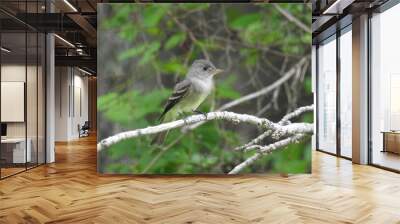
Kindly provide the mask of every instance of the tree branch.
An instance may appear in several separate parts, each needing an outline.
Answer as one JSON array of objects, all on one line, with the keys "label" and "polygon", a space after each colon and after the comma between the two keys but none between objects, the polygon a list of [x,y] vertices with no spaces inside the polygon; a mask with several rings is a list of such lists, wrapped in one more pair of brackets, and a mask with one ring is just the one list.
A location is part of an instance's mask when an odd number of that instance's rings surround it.
[{"label": "tree branch", "polygon": [[306,106],[298,108],[294,111],[284,116],[278,123],[278,124],[283,125],[287,124],[289,121],[290,120],[301,115],[302,114],[306,112],[310,112],[314,110],[314,105],[308,105],[310,106]]},{"label": "tree branch", "polygon": [[299,142],[300,141],[304,139],[307,135],[301,134],[297,134],[293,136],[292,136],[280,141],[271,144],[267,146],[261,147],[260,145],[259,150],[259,151],[238,165],[233,168],[228,174],[237,174],[243,170],[245,168],[249,166],[259,159],[260,158],[265,155],[282,148],[290,144]]},{"label": "tree branch", "polygon": [[308,56],[304,57],[294,66],[279,79],[270,85],[260,90],[242,97],[236,100],[230,102],[221,106],[221,107],[216,110],[218,111],[222,111],[233,107],[245,102],[256,98],[260,96],[268,94],[270,92],[281,85],[288,80],[291,76],[295,74],[296,70],[304,64],[308,60]]},{"label": "tree branch", "polygon": [[311,31],[310,27],[307,26],[297,18],[293,16],[290,12],[282,8],[277,4],[273,4],[274,7],[286,18],[291,22],[292,22],[299,27],[305,31],[305,32],[310,33],[311,33]]},{"label": "tree branch", "polygon": [[198,40],[193,33],[186,25],[179,21],[177,17],[170,13],[168,13],[168,14],[179,27],[181,30],[187,33],[191,41],[195,44],[199,46],[206,60],[210,60],[210,57],[208,53],[204,47]]},{"label": "tree branch", "polygon": [[159,133],[162,132],[187,125],[193,124],[204,121],[219,120],[225,120],[237,124],[242,123],[246,123],[258,126],[258,127],[273,131],[277,136],[284,135],[296,134],[300,133],[307,134],[313,134],[313,124],[307,123],[295,123],[285,126],[274,123],[267,119],[245,114],[240,114],[232,112],[223,111],[221,112],[211,112],[204,115],[193,115],[183,119],[161,124],[156,126],[151,126],[146,128],[123,132],[107,138],[102,140],[97,144],[98,153],[105,149],[121,141],[141,136]]},{"label": "tree branch", "polygon": [[[284,116],[278,123],[280,125],[285,125],[289,123],[289,120],[301,115],[301,114],[306,112],[313,111],[314,107],[314,105],[309,105],[307,106],[301,107],[290,113]],[[242,146],[235,148],[235,150],[242,150],[247,151],[253,149],[255,144],[257,144],[267,137],[271,135],[272,133],[272,131],[271,130],[267,130],[256,138]]]}]

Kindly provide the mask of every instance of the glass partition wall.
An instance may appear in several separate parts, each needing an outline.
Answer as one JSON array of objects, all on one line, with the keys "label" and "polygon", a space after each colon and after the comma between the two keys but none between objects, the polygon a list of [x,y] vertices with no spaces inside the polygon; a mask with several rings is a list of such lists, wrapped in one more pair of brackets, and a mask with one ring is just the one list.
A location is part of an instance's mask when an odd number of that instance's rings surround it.
[{"label": "glass partition wall", "polygon": [[400,46],[399,42],[400,38],[400,31],[397,27],[400,20],[400,3],[385,11],[373,15],[371,19],[371,66],[370,89],[370,138],[371,142],[370,155],[370,162],[374,165],[398,171],[400,171],[400,71],[400,67],[399,58]]},{"label": "glass partition wall", "polygon": [[[368,164],[391,170],[400,173],[400,99],[400,65],[398,55],[400,51],[400,31],[397,27],[400,20],[400,5],[395,1],[389,1],[370,12],[367,36],[369,43],[368,50],[369,54],[368,65]],[[332,37],[328,38],[317,45],[317,78],[316,82],[317,94],[317,120],[317,149],[349,159],[352,158],[352,31],[351,24],[337,33]]]},{"label": "glass partition wall", "polygon": [[351,24],[320,43],[317,49],[317,131],[317,150],[340,156],[349,159],[352,157],[352,69],[352,39]]},{"label": "glass partition wall", "polygon": [[[0,151],[0,178],[2,179],[15,174],[45,163],[45,50],[45,35],[31,27],[25,24],[16,21],[10,15],[0,12],[0,21],[13,21],[16,24],[10,29],[9,25],[2,22],[0,22],[0,45],[1,49],[0,64],[1,68],[0,79],[1,84],[0,87],[1,92],[0,103],[1,138]],[[35,12],[38,8],[37,2],[27,4],[24,2],[19,2],[19,7],[25,8],[27,12]]]},{"label": "glass partition wall", "polygon": [[318,96],[318,133],[317,135],[318,149],[329,153],[336,154],[336,135],[337,131],[336,126],[336,78],[337,77],[336,70],[336,36],[334,35],[323,42],[319,45],[317,50],[318,64],[318,88],[317,92]]}]

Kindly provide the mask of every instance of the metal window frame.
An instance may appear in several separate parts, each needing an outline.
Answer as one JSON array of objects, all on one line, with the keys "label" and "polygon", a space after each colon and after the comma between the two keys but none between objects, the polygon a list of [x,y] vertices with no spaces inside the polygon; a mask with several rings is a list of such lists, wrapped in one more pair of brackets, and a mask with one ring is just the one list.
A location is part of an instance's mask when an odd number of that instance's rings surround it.
[{"label": "metal window frame", "polygon": [[[341,36],[348,32],[352,32],[350,31],[353,30],[348,28],[353,24],[351,23],[343,23],[346,24],[342,26],[338,23],[334,25],[337,31],[333,33],[318,41],[316,45],[316,103],[315,101],[316,107],[316,150],[324,153],[348,160],[352,161],[352,158],[342,155],[341,151],[341,129],[340,106],[341,101],[340,96],[340,89],[341,71],[341,67],[340,63],[341,59],[340,54],[340,41]],[[336,152],[334,153],[328,151],[320,148],[319,145],[319,99],[318,95],[319,91],[319,49],[321,43],[331,42],[329,41],[336,41],[336,86]],[[342,19],[347,20],[352,17],[346,17]],[[333,35],[336,38],[332,38]]]}]

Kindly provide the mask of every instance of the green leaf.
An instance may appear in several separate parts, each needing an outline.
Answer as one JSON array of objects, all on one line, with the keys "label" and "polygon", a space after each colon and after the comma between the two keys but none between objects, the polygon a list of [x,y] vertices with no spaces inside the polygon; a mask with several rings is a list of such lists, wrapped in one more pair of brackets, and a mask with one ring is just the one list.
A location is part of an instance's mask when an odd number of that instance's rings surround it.
[{"label": "green leaf", "polygon": [[111,28],[118,28],[122,25],[127,23],[130,14],[136,11],[138,7],[132,4],[112,4],[112,10],[114,14],[111,18],[106,20],[101,24],[102,28],[110,29]]},{"label": "green leaf", "polygon": [[167,62],[163,63],[162,62],[160,67],[162,72],[168,74],[174,74],[185,75],[185,70],[186,70],[184,66],[180,61],[175,58],[172,59]]},{"label": "green leaf", "polygon": [[241,95],[238,91],[234,89],[234,85],[236,80],[236,76],[234,75],[230,75],[229,77],[222,82],[218,83],[218,87],[216,89],[216,95],[218,98],[227,99],[236,99],[240,97]]},{"label": "green leaf", "polygon": [[230,27],[234,29],[243,29],[250,25],[251,24],[257,22],[262,18],[262,14],[258,13],[253,13],[249,14],[240,16],[234,20],[230,23]]},{"label": "green leaf", "polygon": [[313,123],[313,117],[314,119],[313,114],[312,112],[308,112],[310,113],[306,113],[302,115],[302,122],[309,123]]},{"label": "green leaf", "polygon": [[259,40],[261,38],[265,35],[268,35],[264,32],[265,28],[265,24],[262,22],[264,21],[256,21],[248,25],[247,26],[243,34],[244,34],[243,37],[244,40],[249,43],[256,44]]},{"label": "green leaf", "polygon": [[158,5],[154,4],[153,5],[149,5],[146,7],[145,8],[143,12],[143,25],[146,27],[152,27],[157,26],[161,19],[165,14],[167,10],[167,4],[160,4],[162,5],[156,4]]},{"label": "green leaf", "polygon": [[163,89],[159,90],[153,90],[146,93],[142,93],[133,90],[123,93],[110,92],[104,95],[98,97],[98,109],[107,120],[111,122],[115,123],[123,127],[130,128],[134,128],[143,127],[154,121],[153,119],[148,121],[146,119],[150,114],[160,113],[160,106],[170,93],[170,91]]},{"label": "green leaf", "polygon": [[259,53],[255,50],[256,51],[252,51],[248,54],[248,58],[247,56],[245,63],[246,62],[247,65],[254,66],[257,62],[259,59]]},{"label": "green leaf", "polygon": [[203,10],[209,8],[210,4],[208,3],[185,3],[183,4],[179,4],[180,7],[185,10]]},{"label": "green leaf", "polygon": [[164,47],[165,50],[169,50],[177,46],[178,45],[182,44],[185,40],[186,38],[186,34],[184,33],[177,33],[170,37],[165,44]]},{"label": "green leaf", "polygon": [[129,48],[131,49],[126,50],[119,54],[118,59],[120,61],[121,61],[137,56],[142,53],[146,50],[147,46],[148,45],[144,44],[137,47]]},{"label": "green leaf", "polygon": [[126,40],[131,41],[135,39],[138,33],[138,31],[133,23],[127,23],[123,26],[122,26],[121,30],[118,34],[120,38]]},{"label": "green leaf", "polygon": [[109,92],[109,93],[99,96],[97,102],[97,107],[99,111],[103,111],[107,109],[107,107],[118,95],[117,93],[113,92]]},{"label": "green leaf", "polygon": [[210,51],[211,50],[221,49],[225,50],[223,49],[226,49],[216,43],[212,41],[208,40],[198,40],[195,44],[195,45],[201,47],[199,48],[204,48]]},{"label": "green leaf", "polygon": [[307,94],[311,94],[312,92],[312,81],[310,77],[308,76],[307,76],[304,81],[304,88]]},{"label": "green leaf", "polygon": [[149,46],[146,50],[138,64],[140,65],[144,65],[148,63],[154,57],[155,53],[159,50],[160,46],[160,42],[154,42],[149,45]]}]

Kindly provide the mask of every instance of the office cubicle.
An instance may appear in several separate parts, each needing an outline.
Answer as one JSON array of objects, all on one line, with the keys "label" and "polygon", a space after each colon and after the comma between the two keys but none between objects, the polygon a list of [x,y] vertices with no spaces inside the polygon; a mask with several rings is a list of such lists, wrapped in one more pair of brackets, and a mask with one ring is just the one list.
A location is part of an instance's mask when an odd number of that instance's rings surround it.
[{"label": "office cubicle", "polygon": [[[3,10],[0,13],[0,44],[1,48],[0,65],[0,112],[1,130],[2,134],[0,148],[0,177],[1,179],[29,169],[45,163],[45,55],[45,34],[18,20],[22,14],[17,15],[9,14]],[[23,1],[19,1],[17,6],[21,11],[31,13],[37,13],[43,10],[42,6],[44,2],[38,1],[31,2]]]}]

